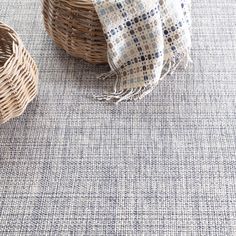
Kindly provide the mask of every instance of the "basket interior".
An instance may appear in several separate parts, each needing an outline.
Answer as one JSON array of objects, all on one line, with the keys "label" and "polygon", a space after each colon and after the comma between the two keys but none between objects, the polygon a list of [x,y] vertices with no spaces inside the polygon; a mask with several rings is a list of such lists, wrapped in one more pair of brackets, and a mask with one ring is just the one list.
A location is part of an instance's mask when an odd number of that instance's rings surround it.
[{"label": "basket interior", "polygon": [[13,53],[13,40],[9,32],[5,30],[1,29],[0,30],[0,67],[4,66],[5,63],[10,57]]}]

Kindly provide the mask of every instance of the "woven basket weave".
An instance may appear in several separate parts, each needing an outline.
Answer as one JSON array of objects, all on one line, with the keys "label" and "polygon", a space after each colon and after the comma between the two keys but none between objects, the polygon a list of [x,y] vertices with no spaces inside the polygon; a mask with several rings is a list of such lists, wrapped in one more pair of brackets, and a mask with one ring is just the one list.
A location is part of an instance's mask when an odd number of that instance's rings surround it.
[{"label": "woven basket weave", "polygon": [[81,58],[91,63],[101,64],[102,63],[107,63],[107,48],[105,39],[100,22],[91,0],[43,0],[43,9],[44,21],[47,32],[56,43],[58,45],[67,51],[71,55],[78,58]]},{"label": "woven basket weave", "polygon": [[21,115],[24,111],[27,105],[35,96],[37,92],[38,71],[36,65],[31,57],[27,51],[24,47],[21,40],[14,30],[9,27],[3,23],[0,22],[0,123],[4,123],[10,119]]}]

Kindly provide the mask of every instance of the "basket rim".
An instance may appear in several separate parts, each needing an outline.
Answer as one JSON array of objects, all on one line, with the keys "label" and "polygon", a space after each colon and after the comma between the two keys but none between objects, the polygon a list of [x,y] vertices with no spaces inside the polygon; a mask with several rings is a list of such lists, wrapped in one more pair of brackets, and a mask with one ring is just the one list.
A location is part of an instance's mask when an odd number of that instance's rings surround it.
[{"label": "basket rim", "polygon": [[5,70],[10,61],[14,60],[16,58],[16,54],[15,47],[13,46],[21,47],[21,38],[20,40],[19,36],[15,30],[11,27],[5,23],[4,23],[0,21],[0,33],[2,30],[2,32],[4,31],[9,35],[12,40],[11,43],[12,53],[3,64],[3,65],[0,66],[0,73]]}]

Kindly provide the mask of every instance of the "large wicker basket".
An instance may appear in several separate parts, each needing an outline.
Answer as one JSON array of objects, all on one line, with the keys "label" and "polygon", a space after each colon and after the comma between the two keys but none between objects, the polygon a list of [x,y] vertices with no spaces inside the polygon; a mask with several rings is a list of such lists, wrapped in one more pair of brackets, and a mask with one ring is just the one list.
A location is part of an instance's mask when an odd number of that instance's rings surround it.
[{"label": "large wicker basket", "polygon": [[27,105],[35,96],[37,92],[38,71],[36,65],[31,57],[27,51],[24,47],[21,40],[14,30],[9,27],[3,23],[0,22],[0,123],[4,123],[10,119],[18,116],[22,114],[25,109]]},{"label": "large wicker basket", "polygon": [[75,57],[81,58],[91,63],[101,64],[102,63],[107,63],[107,48],[104,35],[102,29],[100,22],[91,0],[43,0],[43,9],[44,21],[46,29],[48,33],[56,43],[58,45],[67,51],[71,55]]}]

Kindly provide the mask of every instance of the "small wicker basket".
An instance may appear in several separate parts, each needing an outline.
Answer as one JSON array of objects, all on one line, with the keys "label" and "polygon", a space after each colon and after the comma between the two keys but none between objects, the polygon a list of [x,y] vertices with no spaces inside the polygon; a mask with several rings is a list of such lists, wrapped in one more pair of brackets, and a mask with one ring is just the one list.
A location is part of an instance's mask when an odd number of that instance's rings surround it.
[{"label": "small wicker basket", "polygon": [[107,48],[105,39],[100,22],[91,0],[43,0],[43,11],[45,27],[48,33],[51,37],[56,43],[58,45],[67,51],[71,55],[75,57],[81,58],[91,63],[100,64],[107,63]]},{"label": "small wicker basket", "polygon": [[35,63],[27,51],[24,47],[21,40],[14,30],[9,27],[3,23],[0,22],[0,124],[4,123],[10,119],[18,116],[23,113],[27,105],[35,96],[37,92],[38,71]]}]

